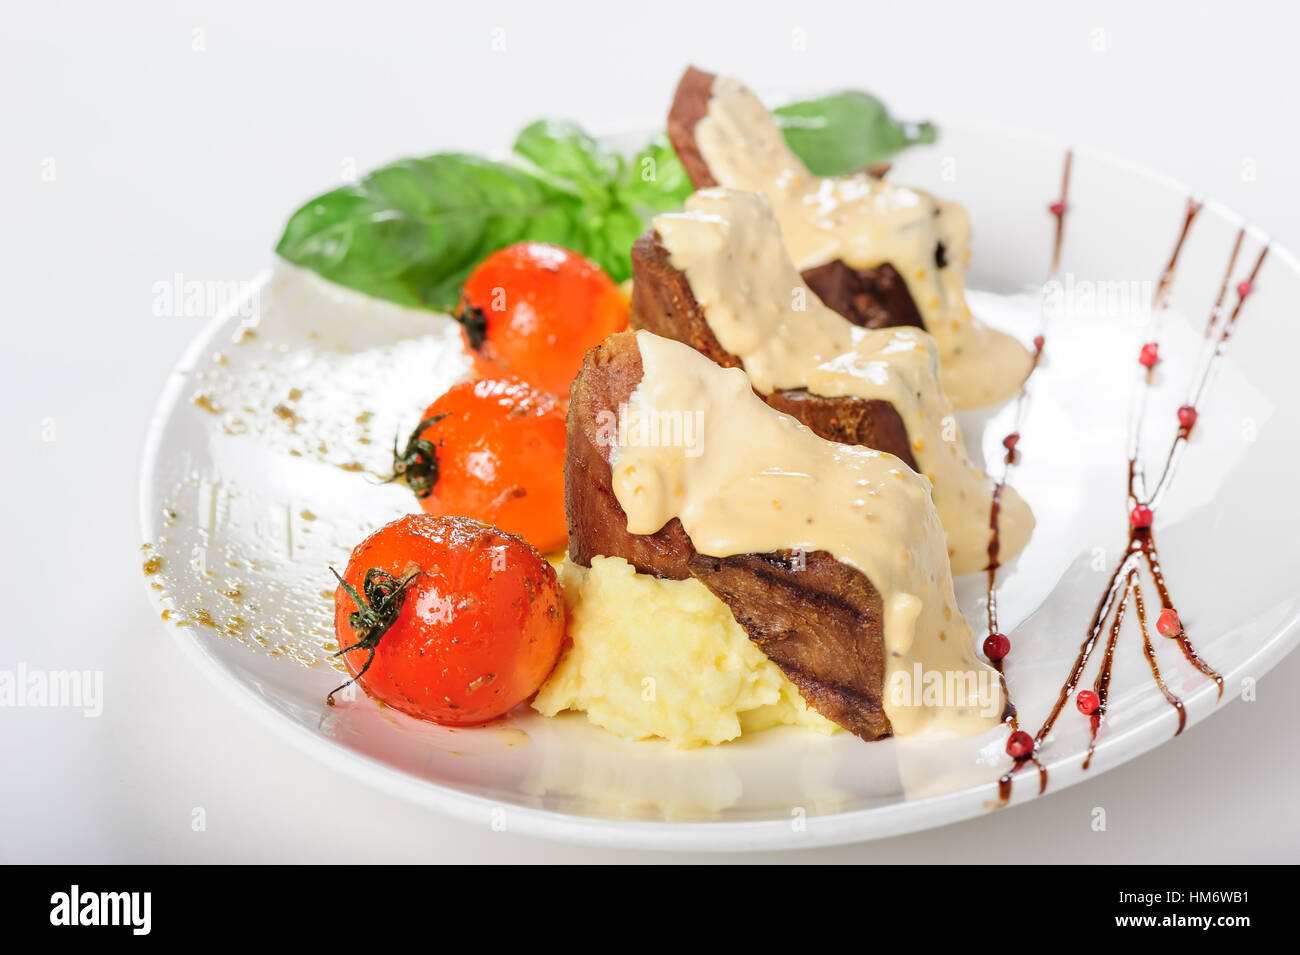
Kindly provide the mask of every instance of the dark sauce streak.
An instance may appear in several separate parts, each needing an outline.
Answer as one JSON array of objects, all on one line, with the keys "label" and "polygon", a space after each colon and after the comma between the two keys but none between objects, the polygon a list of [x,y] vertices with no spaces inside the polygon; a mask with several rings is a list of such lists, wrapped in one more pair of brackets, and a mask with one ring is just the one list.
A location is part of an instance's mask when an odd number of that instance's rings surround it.
[{"label": "dark sauce streak", "polygon": [[1090,737],[1088,749],[1083,765],[1085,769],[1089,767],[1095,748],[1099,728],[1105,715],[1114,659],[1114,653],[1122,627],[1129,598],[1136,584],[1136,568],[1130,569],[1125,579],[1125,586],[1121,593],[1114,613],[1098,674],[1094,682],[1094,689],[1099,701],[1098,709],[1090,716]]},{"label": "dark sauce streak", "polygon": [[1069,675],[1059,691],[1058,699],[1043,724],[1035,735],[1035,742],[1040,743],[1051,730],[1078,684],[1114,606],[1121,593],[1127,590],[1127,574],[1136,567],[1138,554],[1130,541],[1129,551],[1112,574],[1102,598],[1095,611],[1086,636]]},{"label": "dark sauce streak", "polygon": [[1063,246],[1065,214],[1068,210],[1069,189],[1073,157],[1073,150],[1066,150],[1059,201],[1061,205],[1061,212],[1057,216],[1057,220],[1050,271],[1050,276],[1055,277],[1059,270],[1060,259]]},{"label": "dark sauce streak", "polygon": [[[1173,604],[1162,572],[1153,536],[1148,528],[1143,541],[1143,554],[1160,598],[1162,609],[1171,609]],[[1174,638],[1187,661],[1196,669],[1217,684],[1218,698],[1223,698],[1224,682],[1222,675],[1203,660],[1189,639],[1185,630]]]},{"label": "dark sauce streak", "polygon": [[[1018,762],[999,781],[999,797],[1004,804],[1010,797],[1012,776],[1031,760],[1040,768],[1040,794],[1046,787],[1046,771],[1036,757],[1038,747],[1050,732],[1079,683],[1109,618],[1112,622],[1094,688],[1100,702],[1092,716],[1090,741],[1083,768],[1088,770],[1094,753],[1099,728],[1104,721],[1115,648],[1130,598],[1135,608],[1145,656],[1157,687],[1178,716],[1177,736],[1186,726],[1186,706],[1169,688],[1160,671],[1146,621],[1146,609],[1140,585],[1140,565],[1145,564],[1156,589],[1162,610],[1174,608],[1151,527],[1130,527],[1128,546],[1107,584],[1070,673],[1060,689],[1056,703],[1035,736],[1035,756]],[[1223,355],[1247,297],[1267,256],[1268,246],[1262,248],[1246,282],[1245,295],[1239,288],[1237,304],[1224,320],[1224,303],[1244,238],[1244,228],[1238,232],[1219,292],[1207,323],[1205,335],[1210,340],[1217,328],[1218,338],[1195,383],[1188,405],[1194,409],[1206,388],[1217,359]],[[1141,425],[1147,394],[1153,382],[1152,369],[1146,369],[1135,392],[1130,424],[1130,449],[1127,499],[1129,508],[1143,502],[1145,481],[1141,463]],[[1161,276],[1154,302],[1156,312],[1166,309],[1179,254],[1202,203],[1190,199],[1184,222],[1169,262]],[[1178,460],[1195,424],[1179,425],[1155,491],[1145,503],[1153,510],[1171,481]],[[1225,686],[1222,675],[1203,660],[1184,630],[1173,637],[1187,661],[1200,673],[1216,682],[1220,700]],[[990,620],[996,622],[996,612],[991,612]]]},{"label": "dark sauce streak", "polygon": [[[1223,278],[1223,285],[1219,286],[1218,299],[1214,300],[1214,308],[1210,315],[1210,319],[1205,325],[1205,337],[1209,338],[1214,332],[1214,327],[1223,316],[1223,300],[1227,295],[1227,289],[1232,281],[1232,265],[1236,265],[1236,258],[1242,249],[1242,241],[1245,237],[1245,229],[1239,229],[1236,233],[1236,243],[1232,248],[1232,263]],[[1236,325],[1236,319],[1242,311],[1242,299],[1239,298],[1219,339],[1218,346],[1213,350],[1216,357],[1222,354],[1232,333],[1232,326]],[[1255,262],[1255,268],[1251,269],[1251,276],[1246,280],[1253,283],[1260,272],[1260,268],[1269,252],[1270,247],[1266,246],[1260,250],[1260,256]]]},{"label": "dark sauce streak", "polygon": [[998,624],[996,590],[996,574],[1000,565],[999,561],[1000,543],[999,526],[1000,504],[1006,477],[996,483],[992,491],[990,507],[990,538],[987,550],[988,559],[987,572],[988,576],[987,593],[987,621],[989,634],[997,632]]},{"label": "dark sauce streak", "polygon": [[[1001,478],[995,483],[991,497],[989,522],[990,536],[987,553],[987,619],[989,634],[998,632],[997,601],[997,572],[1000,566],[1000,532],[999,519],[1002,493],[1012,467],[1018,458],[1018,441],[1005,453]],[[1063,244],[1073,152],[1067,149],[1064,160],[1061,188],[1049,275],[1049,279],[1057,277]],[[1029,395],[1029,382],[1041,361],[1045,340],[1045,315],[1037,339],[1030,369],[1017,395],[1013,434],[1019,436]],[[1028,762],[1038,766],[1040,778],[1040,793],[1046,790],[1047,769],[1032,754],[999,779],[999,802],[1004,804],[1010,799],[1013,773]],[[1003,718],[1012,733],[1019,729],[1018,712],[1012,700],[1004,672],[1003,661],[991,661],[998,674],[1006,703]]]},{"label": "dark sauce streak", "polygon": [[1135,586],[1134,595],[1136,612],[1143,643],[1143,652],[1151,671],[1153,679],[1168,703],[1176,710],[1178,717],[1178,726],[1174,736],[1180,735],[1186,725],[1186,710],[1182,701],[1170,691],[1160,672],[1146,622],[1145,606],[1140,588]]},{"label": "dark sauce streak", "polygon": [[[1141,470],[1140,446],[1148,392],[1153,380],[1154,368],[1144,368],[1139,387],[1135,390],[1129,416],[1129,452],[1130,460],[1129,489],[1130,507],[1138,502],[1134,490],[1145,480]],[[1167,307],[1178,262],[1184,245],[1196,217],[1202,209],[1202,203],[1195,197],[1188,199],[1184,221],[1169,260],[1161,274],[1154,297],[1152,312],[1153,318],[1159,317]],[[1234,249],[1233,262],[1229,266],[1227,275],[1231,273],[1236,254]],[[1227,276],[1220,293],[1220,300],[1226,289]]]},{"label": "dark sauce streak", "polygon": [[[1203,205],[1196,197],[1188,200],[1184,222],[1169,261],[1159,280],[1153,305],[1155,309],[1161,310],[1166,309],[1179,257],[1194,220],[1201,210]],[[1234,261],[1236,253],[1234,249]]]},{"label": "dark sauce streak", "polygon": [[[1205,362],[1200,374],[1190,392],[1186,404],[1194,408],[1198,406],[1211,378],[1218,359],[1225,352],[1246,298],[1239,295],[1237,303],[1220,328],[1220,323],[1224,316],[1224,303],[1245,235],[1245,229],[1239,229],[1227,268],[1206,327],[1206,337],[1211,338],[1215,329],[1219,328],[1219,336],[1209,360]],[[1165,462],[1161,475],[1151,496],[1153,505],[1161,500],[1194,427],[1185,427],[1180,425]],[[1258,256],[1246,281],[1253,286],[1269,251],[1266,245]]]}]

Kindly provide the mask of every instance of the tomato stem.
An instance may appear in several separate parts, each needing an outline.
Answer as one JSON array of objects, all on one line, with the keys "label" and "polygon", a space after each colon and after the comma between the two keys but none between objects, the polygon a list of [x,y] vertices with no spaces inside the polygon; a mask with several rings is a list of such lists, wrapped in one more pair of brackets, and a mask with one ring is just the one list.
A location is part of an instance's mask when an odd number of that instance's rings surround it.
[{"label": "tomato stem", "polygon": [[462,307],[454,317],[464,330],[468,343],[473,350],[478,351],[482,346],[486,338],[487,325],[486,316],[483,310],[467,302],[463,302]]},{"label": "tomato stem", "polygon": [[368,651],[368,659],[354,677],[330,692],[327,697],[327,704],[333,707],[335,694],[356,682],[365,674],[373,662],[378,643],[397,620],[407,589],[414,580],[424,572],[413,563],[399,579],[379,568],[371,568],[366,571],[361,594],[331,567],[331,571],[357,607],[347,618],[359,641],[333,654],[337,657],[361,648]]},{"label": "tomato stem", "polygon": [[439,469],[435,444],[422,437],[423,431],[450,415],[440,414],[421,421],[410,435],[405,449],[399,451],[398,438],[394,438],[394,472],[388,481],[404,481],[420,499],[430,495],[438,479]]}]

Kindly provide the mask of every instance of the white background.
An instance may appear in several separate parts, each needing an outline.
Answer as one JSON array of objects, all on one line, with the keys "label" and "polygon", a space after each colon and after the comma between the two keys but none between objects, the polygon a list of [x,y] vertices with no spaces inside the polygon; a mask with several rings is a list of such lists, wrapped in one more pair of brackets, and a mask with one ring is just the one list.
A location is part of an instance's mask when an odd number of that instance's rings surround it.
[{"label": "white background", "polygon": [[[1062,142],[1097,146],[1167,172],[1234,206],[1286,244],[1300,245],[1294,14],[1263,4],[952,3],[745,3],[739,20],[695,3],[369,3],[329,3],[21,4],[7,11],[0,37],[0,449],[0,573],[9,599],[0,615],[0,667],[102,668],[107,702],[99,720],[56,709],[0,710],[0,861],[690,861],[728,857],[584,849],[525,839],[432,816],[321,767],[233,707],[186,662],[149,607],[140,570],[135,471],[148,415],[167,374],[202,320],[152,317],[152,284],[173,279],[241,280],[264,268],[285,218],[303,199],[338,183],[348,162],[362,170],[408,153],[504,147],[518,126],[540,115],[577,119],[598,132],[660,118],[685,63],[737,75],[761,89],[861,87],[880,93],[900,116],[1029,129]],[[1237,703],[1141,760],[1015,810],[924,833],[859,846],[742,858],[757,861],[1294,861],[1300,853],[1300,758],[1291,705],[1300,659],[1294,654],[1260,684],[1257,703]],[[1096,806],[1107,810],[1108,832],[1089,828]],[[190,830],[195,807],[206,810],[207,831]],[[506,52],[491,52],[493,28],[505,30]],[[806,53],[792,49],[795,29],[806,35]],[[41,440],[51,418],[57,440]]]}]

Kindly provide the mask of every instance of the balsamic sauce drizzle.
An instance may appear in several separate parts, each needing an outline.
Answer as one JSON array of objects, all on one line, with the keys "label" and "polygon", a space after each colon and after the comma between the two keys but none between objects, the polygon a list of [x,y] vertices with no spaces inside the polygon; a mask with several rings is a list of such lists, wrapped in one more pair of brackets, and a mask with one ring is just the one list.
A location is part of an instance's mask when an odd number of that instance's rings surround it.
[{"label": "balsamic sauce drizzle", "polygon": [[[999,781],[999,799],[1004,805],[1010,797],[1013,775],[1031,762],[1039,768],[1040,793],[1046,789],[1047,771],[1036,755],[1077,686],[1109,620],[1109,631],[1093,688],[1100,704],[1090,717],[1090,741],[1083,768],[1089,768],[1095,750],[1098,731],[1105,719],[1114,654],[1130,599],[1134,606],[1143,643],[1142,649],[1157,687],[1178,716],[1177,736],[1186,726],[1186,706],[1169,688],[1160,671],[1146,621],[1146,609],[1140,583],[1140,567],[1145,563],[1159,597],[1162,610],[1174,607],[1161,567],[1152,527],[1133,526],[1130,521],[1129,540],[1123,556],[1110,577],[1071,670],[1050,713],[1034,737],[1035,750],[1029,757],[1018,760]],[[1143,367],[1130,410],[1127,504],[1130,509],[1142,504],[1154,511],[1167,489],[1195,422],[1180,424],[1153,492],[1147,496],[1141,444],[1147,397],[1153,382],[1153,368]],[[1245,235],[1244,227],[1238,231],[1225,274],[1203,335],[1214,344],[1201,362],[1190,389],[1187,405],[1196,408],[1224,351],[1269,249],[1266,244],[1261,250],[1231,312],[1225,315],[1224,305]],[[1179,255],[1201,206],[1195,198],[1189,200],[1183,226],[1169,261],[1160,278],[1153,304],[1153,319],[1159,319],[1166,310]],[[1216,683],[1220,700],[1225,689],[1222,675],[1202,659],[1184,630],[1173,636],[1186,660],[1198,671]],[[996,544],[990,544],[990,629],[996,626],[993,598]],[[1059,259],[1060,235],[1059,225],[1052,273]],[[990,516],[996,535],[997,493]]]},{"label": "balsamic sauce drizzle", "polygon": [[[1000,540],[999,519],[1002,493],[1012,468],[1018,458],[1019,438],[1028,401],[1030,380],[1040,363],[1045,345],[1046,315],[1044,311],[1040,317],[1040,326],[1029,371],[1017,395],[1013,427],[1014,443],[1007,447],[1001,477],[995,482],[990,505],[990,539],[988,547],[987,584],[986,600],[988,633],[999,633],[997,606],[997,572],[999,568]],[[1063,244],[1065,217],[1068,211],[1068,196],[1073,157],[1073,150],[1067,150],[1064,160],[1060,193],[1058,203],[1053,209],[1056,219],[1052,256],[1048,276],[1049,281],[1057,278]],[[1019,719],[1004,673],[1003,661],[999,659],[990,663],[998,672],[1006,703],[1003,720],[1012,732],[1019,730]],[[999,780],[1000,801],[1005,802],[1010,796],[1010,775],[1024,763],[1018,761],[1015,768]],[[1032,753],[1027,760],[1038,767],[1040,778],[1040,793],[1045,790],[1047,779],[1046,767]]]}]

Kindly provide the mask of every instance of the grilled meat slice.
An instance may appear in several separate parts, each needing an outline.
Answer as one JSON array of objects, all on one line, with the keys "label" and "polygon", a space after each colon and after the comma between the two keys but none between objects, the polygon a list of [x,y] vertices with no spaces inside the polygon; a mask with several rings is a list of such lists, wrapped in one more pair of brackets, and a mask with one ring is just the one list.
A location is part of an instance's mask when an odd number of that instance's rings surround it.
[{"label": "grilled meat slice", "polygon": [[[738,367],[742,362],[724,349],[714,336],[683,272],[673,267],[668,252],[653,229],[638,239],[631,252],[634,275],[632,306],[634,324],[660,336],[684,342],[724,367]],[[849,396],[827,397],[812,394],[805,389],[777,391],[761,397],[772,407],[796,418],[821,437],[846,444],[862,445],[893,454],[915,471],[919,470],[913,457],[907,430],[899,414],[889,402]]]},{"label": "grilled meat slice", "polygon": [[594,556],[620,556],[640,572],[678,580],[691,576],[688,564],[693,548],[679,521],[675,519],[653,535],[632,535],[626,531],[626,515],[613,492],[610,462],[611,448],[610,430],[622,405],[626,403],[642,377],[641,360],[634,333],[619,333],[585,354],[583,366],[571,386],[565,469],[565,498],[570,560],[587,567]]},{"label": "grilled meat slice", "polygon": [[885,669],[881,596],[865,575],[822,550],[805,555],[802,570],[796,570],[792,553],[786,552],[716,558],[695,554],[690,561],[691,572],[727,605],[753,642],[786,673],[810,707],[866,741],[892,735],[882,704]]},{"label": "grilled meat slice", "polygon": [[654,534],[638,535],[627,532],[627,518],[612,488],[610,420],[629,399],[643,373],[635,333],[615,334],[603,345],[589,351],[571,389],[565,481],[570,559],[587,567],[597,555],[623,557],[640,572],[671,579],[697,578],[725,603],[753,641],[784,672],[814,709],[867,741],[887,736],[892,732],[882,704],[885,674],[881,595],[865,575],[823,551],[798,556],[789,551],[718,558],[699,554],[677,518]]},{"label": "grilled meat slice", "polygon": [[[874,328],[907,325],[924,328],[923,321],[902,276],[888,263],[869,269],[856,269],[838,259],[803,272],[803,279],[826,305],[859,326]],[[668,135],[690,179],[698,190],[718,185],[698,147],[695,137],[695,127],[707,113],[715,75],[689,66],[679,82],[667,122]],[[867,169],[871,175],[882,175],[889,167],[885,164]]]},{"label": "grilled meat slice", "polygon": [[696,189],[703,189],[718,185],[700,151],[695,138],[695,127],[707,115],[715,74],[702,71],[688,65],[677,86],[667,120],[667,134],[686,172]]},{"label": "grilled meat slice", "polygon": [[826,305],[856,325],[869,328],[877,328],[908,325],[924,329],[924,323],[904,279],[891,264],[886,263],[871,269],[854,269],[839,259],[805,271],[801,274],[804,281]]}]

